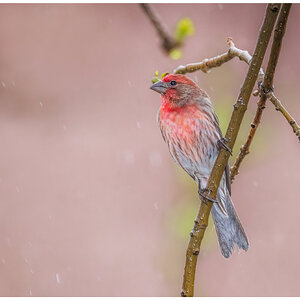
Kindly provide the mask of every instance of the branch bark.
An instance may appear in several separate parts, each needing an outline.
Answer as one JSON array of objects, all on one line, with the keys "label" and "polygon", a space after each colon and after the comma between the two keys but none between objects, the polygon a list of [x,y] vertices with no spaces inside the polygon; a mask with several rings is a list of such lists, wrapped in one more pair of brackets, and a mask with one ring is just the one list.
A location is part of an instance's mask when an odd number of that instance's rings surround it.
[{"label": "branch bark", "polygon": [[263,88],[269,90],[269,89],[273,89],[273,82],[275,70],[277,65],[280,52],[282,44],[283,37],[285,33],[286,29],[286,26],[291,7],[292,4],[291,4],[286,3],[282,5],[274,33],[274,37],[271,49],[269,60],[267,67],[263,85]]},{"label": "branch bark", "polygon": [[159,16],[152,7],[148,4],[140,4],[141,7],[155,28],[157,32],[161,39],[161,45],[164,50],[168,53],[173,49],[179,46],[179,43],[169,34],[167,29],[165,25],[162,21]]},{"label": "branch bark", "polygon": [[[259,72],[266,50],[280,7],[280,4],[268,4],[261,29],[260,30],[253,57],[249,66],[247,74],[235,104],[229,125],[225,136],[228,146],[232,149],[234,145],[239,129],[249,101],[250,96]],[[208,220],[213,202],[202,200],[191,235],[187,250],[182,290],[181,295],[184,296],[193,296],[194,292],[194,285],[196,265],[201,243],[208,223]],[[215,163],[210,176],[204,196],[207,198],[211,198],[215,199],[220,181],[222,177],[230,155],[230,153],[224,149],[221,149]]]},{"label": "branch bark", "polygon": [[[247,62],[245,63],[250,64],[252,57],[246,50],[242,50],[238,48],[236,48],[231,38],[228,38],[227,41],[229,47],[228,51],[222,54],[209,59],[205,59],[201,62],[188,64],[184,66],[182,65],[178,66],[173,72],[175,74],[182,74],[191,73],[200,70],[205,73],[209,72],[213,68],[218,67],[234,58],[234,57],[238,57],[242,61]],[[264,75],[262,67],[259,72],[258,78],[258,82],[262,82]]]},{"label": "branch bark", "polygon": [[[250,132],[245,143],[242,146],[234,164],[231,168],[230,177],[232,183],[234,179],[239,172],[239,168],[242,162],[246,155],[250,153],[249,149],[261,120],[263,111],[265,107],[267,99],[271,99],[273,88],[273,82],[275,71],[277,64],[281,48],[283,37],[285,33],[288,18],[291,6],[291,4],[283,4],[278,18],[274,32],[274,36],[272,44],[271,51],[265,75],[263,79],[263,83],[258,85],[260,92],[260,99],[257,104],[257,110],[251,126]],[[293,120],[290,119],[287,121],[292,122],[293,127],[298,124]],[[280,102],[276,97],[278,108]],[[300,132],[298,128],[298,135]]]},{"label": "branch bark", "polygon": [[[274,104],[276,110],[282,113],[292,128],[300,143],[300,128],[295,120],[282,104],[278,98],[273,94],[273,78],[280,51],[281,43],[285,30],[291,4],[284,4],[274,33],[274,39],[270,58],[272,59],[268,65],[266,82],[263,84],[265,76],[262,68],[260,68],[259,74],[257,80],[259,88],[260,90],[262,86],[265,86],[265,95],[260,97],[260,98],[255,116],[251,124],[250,132],[246,141],[240,150],[240,152],[234,164],[231,168],[231,183],[234,179],[238,173],[238,170],[245,156],[249,153],[249,149],[257,128],[260,122],[263,110],[265,107],[266,101],[269,100]],[[252,57],[247,51],[236,48],[231,38],[228,38],[227,42],[229,46],[229,50],[225,53],[209,59],[205,59],[201,62],[178,66],[173,72],[176,74],[184,74],[194,72],[200,70],[205,73],[206,73],[213,68],[218,67],[236,57],[245,62],[249,65],[251,61]]]},{"label": "branch bark", "polygon": [[300,143],[300,127],[295,120],[289,113],[281,103],[279,99],[278,100],[272,91],[268,93],[267,92],[266,96],[274,105],[276,110],[282,113],[292,128],[294,132],[298,138],[298,139]]}]

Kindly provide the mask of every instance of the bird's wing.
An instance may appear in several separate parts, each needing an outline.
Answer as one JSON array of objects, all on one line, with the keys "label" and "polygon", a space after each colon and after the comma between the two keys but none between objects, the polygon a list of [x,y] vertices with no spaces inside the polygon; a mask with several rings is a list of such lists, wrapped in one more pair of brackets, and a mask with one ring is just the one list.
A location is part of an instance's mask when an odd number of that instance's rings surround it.
[{"label": "bird's wing", "polygon": [[[225,169],[225,171],[226,185],[228,190],[230,195],[231,195],[231,190],[230,173],[230,168],[228,163]],[[219,124],[219,121],[217,116],[214,112],[213,114],[216,125],[216,127],[221,138],[223,137]]]},{"label": "bird's wing", "polygon": [[224,215],[227,217],[228,217],[228,212],[227,212],[225,204],[223,199],[219,197],[218,202],[216,204],[219,209],[222,213]]},{"label": "bird's wing", "polygon": [[162,136],[164,141],[166,142],[166,137],[164,132],[162,122],[161,124],[160,113],[160,109],[157,114],[157,122],[159,126]]},{"label": "bird's wing", "polygon": [[[228,216],[228,213],[226,208],[226,204],[225,202],[226,198],[221,197],[220,194],[217,200],[219,201],[216,204],[220,211],[226,216]],[[230,196],[231,194],[230,178],[229,173],[229,166],[228,163],[225,169],[225,174],[226,186]],[[223,182],[219,183],[222,184],[222,183]],[[224,196],[226,197],[226,195]]]},{"label": "bird's wing", "polygon": [[225,173],[226,183],[227,188],[229,192],[230,197],[231,195],[231,188],[230,173],[230,167],[228,163],[227,164],[227,165],[225,169]]}]

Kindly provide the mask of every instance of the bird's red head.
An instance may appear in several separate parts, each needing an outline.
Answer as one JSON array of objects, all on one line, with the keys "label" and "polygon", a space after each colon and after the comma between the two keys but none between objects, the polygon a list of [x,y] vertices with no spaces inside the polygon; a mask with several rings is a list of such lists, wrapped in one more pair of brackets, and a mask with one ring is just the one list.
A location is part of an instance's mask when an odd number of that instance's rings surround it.
[{"label": "bird's red head", "polygon": [[162,80],[162,81],[167,83],[172,81],[176,81],[178,83],[183,84],[187,84],[192,86],[196,86],[196,84],[190,79],[186,76],[182,75],[167,74]]},{"label": "bird's red head", "polygon": [[187,77],[183,75],[179,75],[169,74],[162,79],[151,86],[150,88],[155,91],[162,95],[162,101],[176,107],[180,107],[186,105],[193,104],[198,97],[203,95],[204,92],[191,80]]}]

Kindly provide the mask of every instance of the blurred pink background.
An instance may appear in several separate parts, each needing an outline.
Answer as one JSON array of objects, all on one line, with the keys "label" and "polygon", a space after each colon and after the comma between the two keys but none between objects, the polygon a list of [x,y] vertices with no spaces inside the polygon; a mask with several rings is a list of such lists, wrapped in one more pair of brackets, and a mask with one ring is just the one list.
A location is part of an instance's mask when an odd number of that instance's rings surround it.
[{"label": "blurred pink background", "polygon": [[[89,5],[9,5],[1,4],[0,9],[0,138],[1,142],[0,159],[0,296],[180,296],[185,253],[190,231],[199,205],[196,186],[172,161],[156,124],[156,113],[160,104],[159,96],[148,89],[155,70],[172,71],[177,65],[193,62],[227,51],[226,38],[231,36],[238,47],[249,50],[252,54],[266,5],[210,4],[177,5],[170,4],[154,5],[172,33],[180,18],[191,17],[196,29],[196,35],[188,38],[183,49],[183,58],[177,61],[172,60],[161,50],[156,32],[138,5],[97,4]],[[228,261],[221,256],[212,222],[206,233],[198,263],[195,293],[199,296],[299,296],[300,234],[299,168],[300,164],[299,145],[296,137],[283,117],[268,103],[250,153],[245,160],[232,188],[234,202],[250,241],[249,252],[234,253]],[[299,79],[300,59],[299,18],[300,6],[293,4],[275,78],[276,94],[296,119],[300,122]],[[194,73],[190,75],[212,97],[224,132],[231,114],[233,104],[244,78],[247,66],[236,59],[208,74]],[[257,98],[252,97],[231,162],[245,139],[256,107]]]}]

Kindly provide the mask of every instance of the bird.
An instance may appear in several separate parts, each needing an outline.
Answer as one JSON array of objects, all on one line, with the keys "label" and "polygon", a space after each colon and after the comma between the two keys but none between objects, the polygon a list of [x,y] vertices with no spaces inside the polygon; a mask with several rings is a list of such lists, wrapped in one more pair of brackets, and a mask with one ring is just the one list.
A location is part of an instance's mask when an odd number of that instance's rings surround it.
[{"label": "bird", "polygon": [[[215,112],[211,101],[208,95],[204,90],[200,89],[196,83],[184,75],[176,74],[168,74],[149,88],[161,94],[161,105],[158,112],[157,119],[163,139],[167,144],[170,154],[177,164],[183,168],[198,185],[198,192],[202,201],[209,177],[221,147],[229,151],[232,151],[226,144],[220,128],[218,118]],[[218,189],[217,195],[215,200],[208,198],[213,203],[211,211],[222,255],[227,258],[232,254],[235,247],[248,251],[249,243],[243,227],[235,210],[231,197],[230,169],[228,164],[227,164]]]}]

